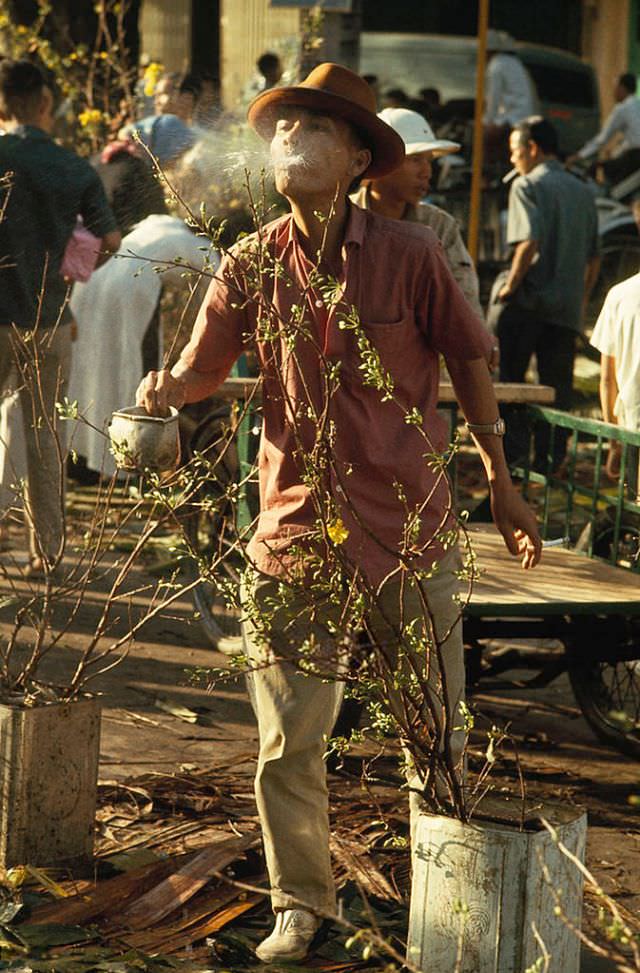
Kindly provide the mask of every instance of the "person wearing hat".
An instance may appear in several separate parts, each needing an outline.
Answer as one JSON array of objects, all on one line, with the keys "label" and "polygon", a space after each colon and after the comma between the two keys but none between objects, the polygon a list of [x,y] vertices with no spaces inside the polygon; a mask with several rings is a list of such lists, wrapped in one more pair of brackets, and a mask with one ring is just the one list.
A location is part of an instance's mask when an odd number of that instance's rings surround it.
[{"label": "person wearing hat", "polygon": [[531,77],[517,54],[515,41],[507,32],[490,28],[487,34],[487,64],[485,74],[485,93],[484,128],[488,162],[498,162],[508,157],[508,142],[509,132],[521,119],[533,115],[537,109],[535,91]]},{"label": "person wearing hat", "polygon": [[470,256],[464,244],[457,221],[442,209],[423,201],[430,189],[433,159],[459,151],[460,143],[436,138],[428,122],[417,112],[402,108],[386,108],[377,115],[402,138],[405,149],[405,158],[399,167],[380,177],[365,181],[351,197],[356,204],[388,218],[418,222],[431,228],[439,238],[452,273],[473,309],[481,318],[483,314],[479,299],[478,279]]},{"label": "person wearing hat", "polygon": [[121,131],[120,136],[125,139],[134,137],[134,133],[149,150],[157,160],[159,165],[163,168],[176,163],[182,155],[194,146],[197,141],[197,135],[194,130],[175,114],[166,113],[152,115],[126,126]]},{"label": "person wearing hat", "polygon": [[[437,415],[439,356],[444,355],[464,412],[474,431],[491,485],[494,516],[511,552],[531,568],[541,555],[535,518],[511,483],[502,450],[498,409],[485,359],[482,326],[452,278],[434,233],[418,224],[390,220],[350,204],[347,194],[359,177],[378,178],[398,167],[405,156],[402,138],[376,114],[375,95],[365,81],[341,65],[320,64],[301,84],[262,92],[248,108],[248,123],[269,143],[277,190],[289,200],[291,212],[261,228],[225,257],[198,314],[190,340],[173,369],[149,373],[138,389],[137,401],[154,415],[213,394],[245,347],[255,348],[263,380],[263,424],[259,460],[261,506],[256,530],[246,550],[253,568],[244,595],[248,620],[243,627],[261,743],[255,785],[276,922],[273,931],[256,952],[265,963],[304,959],[323,917],[337,914],[329,848],[328,799],[324,753],[341,697],[340,683],[303,673],[286,654],[314,639],[335,650],[335,637],[310,615],[308,591],[298,579],[310,554],[321,555],[319,540],[308,546],[318,518],[313,494],[306,481],[304,459],[315,450],[317,430],[314,422],[292,423],[291,416],[323,415],[328,406],[325,383],[327,362],[340,363],[340,386],[331,399],[333,468],[349,472],[344,488],[335,483],[330,495],[342,521],[340,547],[368,590],[386,586],[390,574],[397,578],[406,511],[397,498],[400,480],[409,507],[421,510],[415,534],[416,565],[426,570],[438,560],[438,571],[423,585],[446,658],[446,694],[432,700],[442,719],[442,739],[461,773],[464,736],[457,714],[465,690],[460,608],[454,601],[458,552],[444,549],[435,535],[452,525],[448,484],[424,458],[424,434],[438,451],[448,444],[447,424]],[[405,412],[364,384],[357,335],[339,324],[353,306],[408,409],[414,406],[422,415],[422,432],[405,420]],[[256,629],[256,609],[268,610],[285,589],[296,607],[270,618],[268,639]],[[330,295],[312,285],[316,269],[339,282]],[[290,321],[303,308],[304,322],[291,338]]]}]

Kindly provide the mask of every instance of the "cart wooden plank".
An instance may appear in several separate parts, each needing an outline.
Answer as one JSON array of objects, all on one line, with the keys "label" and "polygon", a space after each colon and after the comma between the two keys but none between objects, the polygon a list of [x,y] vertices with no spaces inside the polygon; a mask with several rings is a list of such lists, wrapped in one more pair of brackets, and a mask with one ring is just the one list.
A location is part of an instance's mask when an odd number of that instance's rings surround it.
[{"label": "cart wooden plank", "polygon": [[558,548],[544,549],[541,561],[536,568],[526,571],[522,569],[518,560],[510,555],[497,529],[492,525],[478,525],[469,531],[481,574],[474,586],[470,603],[464,611],[469,616],[506,617],[590,614],[605,614],[640,615],[640,575],[569,550]]},{"label": "cart wooden plank", "polygon": [[[555,391],[552,387],[527,383],[504,383],[496,382],[493,387],[498,401],[506,403],[533,403],[541,405],[552,405],[555,400]],[[215,396],[227,399],[248,398],[255,394],[256,401],[260,399],[261,391],[258,378],[228,377],[216,391]],[[453,387],[450,382],[442,381],[439,388],[439,402],[443,404],[454,403],[456,399]]]}]

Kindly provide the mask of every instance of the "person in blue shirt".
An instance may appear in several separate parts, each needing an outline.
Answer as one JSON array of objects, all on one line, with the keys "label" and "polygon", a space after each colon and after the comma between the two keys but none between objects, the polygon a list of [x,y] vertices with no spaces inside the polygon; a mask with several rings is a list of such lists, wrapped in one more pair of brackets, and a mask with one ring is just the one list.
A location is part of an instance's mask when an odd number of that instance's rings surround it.
[{"label": "person in blue shirt", "polygon": [[[46,565],[55,566],[64,549],[64,517],[63,464],[54,435],[56,402],[63,398],[71,355],[71,318],[67,307],[68,285],[61,272],[64,253],[80,216],[85,227],[97,238],[98,264],[120,247],[120,234],[98,175],[88,162],[51,139],[53,95],[42,71],[30,61],[5,59],[0,64],[0,120],[5,133],[0,139],[0,178],[2,182],[0,232],[0,394],[6,390],[13,369],[28,376],[20,385],[27,464],[26,520],[30,555],[29,572],[40,575]],[[19,336],[32,335],[28,357]],[[37,376],[30,370],[37,359]],[[0,511],[0,523],[7,512]]]}]

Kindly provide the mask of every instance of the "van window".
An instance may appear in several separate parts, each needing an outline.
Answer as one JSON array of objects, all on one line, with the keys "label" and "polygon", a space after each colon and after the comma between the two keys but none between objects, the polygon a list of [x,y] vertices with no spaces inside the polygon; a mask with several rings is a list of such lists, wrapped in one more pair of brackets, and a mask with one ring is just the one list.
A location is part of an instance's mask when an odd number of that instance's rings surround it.
[{"label": "van window", "polygon": [[525,60],[526,67],[533,79],[539,98],[543,101],[549,103],[559,103],[570,106],[593,109],[595,98],[591,75],[587,72],[580,70],[569,70],[545,64],[538,64]]}]

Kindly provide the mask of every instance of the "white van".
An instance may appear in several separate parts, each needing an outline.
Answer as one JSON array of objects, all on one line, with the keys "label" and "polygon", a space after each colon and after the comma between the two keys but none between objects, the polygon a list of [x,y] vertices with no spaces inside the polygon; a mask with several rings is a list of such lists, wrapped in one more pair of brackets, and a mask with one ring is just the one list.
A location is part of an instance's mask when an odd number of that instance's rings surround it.
[{"label": "white van", "polygon": [[[360,40],[360,74],[376,74],[381,92],[391,88],[401,88],[412,98],[417,98],[421,88],[431,87],[438,89],[446,112],[447,102],[461,117],[473,116],[475,98],[477,41],[475,37],[377,32],[362,32]],[[528,69],[536,91],[539,112],[551,120],[558,130],[561,152],[572,154],[599,130],[600,108],[597,79],[593,67],[574,55],[556,48],[516,42],[515,51]]]}]

